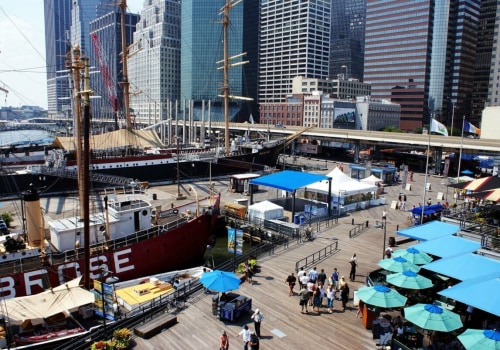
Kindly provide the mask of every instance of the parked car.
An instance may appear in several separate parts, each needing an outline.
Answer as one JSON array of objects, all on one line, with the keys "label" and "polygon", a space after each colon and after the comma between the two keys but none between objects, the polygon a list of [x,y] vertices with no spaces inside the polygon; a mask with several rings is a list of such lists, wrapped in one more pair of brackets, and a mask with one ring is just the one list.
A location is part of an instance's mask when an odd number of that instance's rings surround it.
[{"label": "parked car", "polygon": [[0,233],[3,235],[10,233],[9,232],[7,225],[6,225],[4,221],[0,222]]}]

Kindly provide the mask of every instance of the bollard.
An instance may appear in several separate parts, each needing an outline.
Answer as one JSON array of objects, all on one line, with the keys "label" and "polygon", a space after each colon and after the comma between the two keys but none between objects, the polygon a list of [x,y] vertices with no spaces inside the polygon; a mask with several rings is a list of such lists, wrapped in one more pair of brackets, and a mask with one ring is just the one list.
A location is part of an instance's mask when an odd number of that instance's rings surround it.
[{"label": "bollard", "polygon": [[396,231],[399,231],[399,225],[398,223]]},{"label": "bollard", "polygon": [[367,219],[366,223],[366,227],[367,229],[369,225],[369,221]]},{"label": "bollard", "polygon": [[352,225],[354,225],[354,218],[352,218]]}]

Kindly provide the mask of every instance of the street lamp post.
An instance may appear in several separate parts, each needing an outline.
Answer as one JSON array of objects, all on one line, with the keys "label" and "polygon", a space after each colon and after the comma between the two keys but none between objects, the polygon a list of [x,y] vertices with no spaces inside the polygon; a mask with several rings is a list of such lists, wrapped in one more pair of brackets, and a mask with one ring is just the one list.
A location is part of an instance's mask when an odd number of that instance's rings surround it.
[{"label": "street lamp post", "polygon": [[456,104],[453,101],[452,108],[452,114],[451,123],[450,136],[453,136],[453,129],[454,117]]},{"label": "street lamp post", "polygon": [[387,222],[385,219],[383,224],[384,226],[383,242],[382,257],[382,259],[384,259],[385,255],[386,233]]}]

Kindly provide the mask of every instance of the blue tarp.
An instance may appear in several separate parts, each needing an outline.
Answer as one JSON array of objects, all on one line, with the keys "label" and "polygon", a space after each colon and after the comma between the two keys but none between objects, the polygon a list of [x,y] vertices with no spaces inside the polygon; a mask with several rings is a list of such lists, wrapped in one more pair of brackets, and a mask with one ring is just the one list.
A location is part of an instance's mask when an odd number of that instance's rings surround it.
[{"label": "blue tarp", "polygon": [[500,273],[495,273],[488,276],[484,276],[467,280],[437,293],[444,296],[474,307],[495,315],[500,317],[500,293],[497,292],[500,290]]},{"label": "blue tarp", "polygon": [[478,242],[466,239],[452,235],[448,235],[440,238],[426,241],[412,246],[413,248],[438,257],[445,258],[474,252],[480,248],[481,244]]},{"label": "blue tarp", "polygon": [[[425,206],[423,207],[424,213],[424,215],[430,215],[443,210],[444,209],[443,205],[439,204],[433,204],[435,205],[431,205]],[[422,206],[420,206],[409,210],[415,215],[421,215],[422,213]]]},{"label": "blue tarp", "polygon": [[432,221],[421,225],[412,227],[397,231],[398,235],[407,237],[422,241],[425,241],[435,239],[449,235],[451,235],[459,231],[459,226],[439,221]]},{"label": "blue tarp", "polygon": [[453,257],[441,259],[422,266],[424,269],[435,272],[439,274],[457,279],[463,281],[482,276],[490,275],[496,273],[500,274],[500,261],[488,258],[477,254],[470,253]]},{"label": "blue tarp", "polygon": [[292,171],[286,170],[280,172],[250,180],[250,184],[265,186],[279,189],[284,190],[288,192],[293,192],[297,189],[305,187],[308,185],[324,180],[328,180],[330,178],[328,176],[304,172]]}]

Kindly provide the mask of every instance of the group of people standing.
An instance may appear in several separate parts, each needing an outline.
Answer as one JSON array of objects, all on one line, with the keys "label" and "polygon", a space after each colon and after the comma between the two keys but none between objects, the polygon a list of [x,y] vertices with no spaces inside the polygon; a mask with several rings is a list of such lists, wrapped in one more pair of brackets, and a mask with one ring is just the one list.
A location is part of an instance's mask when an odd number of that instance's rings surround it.
[{"label": "group of people standing", "polygon": [[[345,281],[345,277],[340,275],[336,267],[329,277],[322,268],[319,273],[316,266],[306,273],[303,268],[298,272],[299,292],[299,304],[301,307],[301,313],[309,313],[308,307],[312,306],[312,311],[319,314],[325,297],[327,298],[327,302],[326,306],[329,313],[333,313],[334,300],[338,298],[342,303],[343,311],[345,311],[349,297],[350,291],[348,283]],[[297,280],[293,272],[285,280],[289,287],[289,296],[296,295],[293,289]],[[356,253],[353,257],[355,264],[356,262]],[[351,263],[351,273],[353,269]],[[354,268],[354,276],[355,274],[355,266]]]},{"label": "group of people standing", "polygon": [[[238,338],[241,336],[243,342],[243,346],[244,350],[259,350],[260,344],[261,335],[260,328],[261,323],[264,317],[260,309],[256,309],[251,317],[254,322],[254,326],[255,330],[253,331],[247,326],[249,325],[244,325],[242,329],[236,337]],[[223,329],[220,339],[220,350],[229,350],[229,337],[227,333]]]}]

